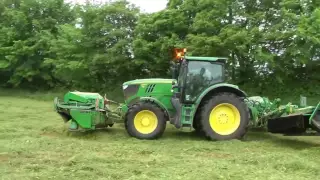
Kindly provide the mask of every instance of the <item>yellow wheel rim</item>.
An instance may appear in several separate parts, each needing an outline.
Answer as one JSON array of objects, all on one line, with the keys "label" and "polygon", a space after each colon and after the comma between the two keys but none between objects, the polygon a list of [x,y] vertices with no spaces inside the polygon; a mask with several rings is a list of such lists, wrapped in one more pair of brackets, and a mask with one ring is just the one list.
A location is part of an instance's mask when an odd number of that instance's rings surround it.
[{"label": "yellow wheel rim", "polygon": [[239,111],[234,105],[226,103],[222,103],[224,104],[220,104],[213,109],[210,114],[209,119],[210,125],[213,130],[217,133],[221,135],[227,135],[231,134],[236,131],[240,124],[240,113]]},{"label": "yellow wheel rim", "polygon": [[156,129],[158,122],[157,116],[151,111],[147,110],[143,110],[139,112],[138,112],[135,117],[134,120],[134,125],[137,131],[143,134],[147,134],[151,133]]}]

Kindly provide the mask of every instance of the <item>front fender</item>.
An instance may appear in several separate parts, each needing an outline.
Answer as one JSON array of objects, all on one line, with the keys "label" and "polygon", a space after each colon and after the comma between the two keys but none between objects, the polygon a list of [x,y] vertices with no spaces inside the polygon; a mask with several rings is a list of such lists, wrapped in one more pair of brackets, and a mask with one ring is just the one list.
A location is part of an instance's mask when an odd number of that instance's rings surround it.
[{"label": "front fender", "polygon": [[160,107],[168,114],[169,113],[165,105],[155,98],[151,97],[142,97],[141,96],[140,101],[150,101],[155,103]]},{"label": "front fender", "polygon": [[139,98],[135,98],[128,102],[128,104],[124,104],[120,107],[121,111],[123,114],[127,113],[128,110],[130,106],[138,102],[145,101],[150,101],[156,104],[165,111],[168,116],[169,113],[165,105],[155,98],[151,97],[141,97]]}]

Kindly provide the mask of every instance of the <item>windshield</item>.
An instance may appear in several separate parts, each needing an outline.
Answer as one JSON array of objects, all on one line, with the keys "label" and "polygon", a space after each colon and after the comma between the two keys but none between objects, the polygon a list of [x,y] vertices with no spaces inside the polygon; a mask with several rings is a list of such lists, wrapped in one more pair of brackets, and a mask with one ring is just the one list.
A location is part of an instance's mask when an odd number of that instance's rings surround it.
[{"label": "windshield", "polygon": [[199,95],[207,88],[212,85],[218,83],[223,82],[223,78],[224,78],[223,74],[224,68],[223,64],[219,63],[212,62],[206,61],[190,61],[188,64],[187,72],[186,77],[185,96],[185,100],[194,102]]}]

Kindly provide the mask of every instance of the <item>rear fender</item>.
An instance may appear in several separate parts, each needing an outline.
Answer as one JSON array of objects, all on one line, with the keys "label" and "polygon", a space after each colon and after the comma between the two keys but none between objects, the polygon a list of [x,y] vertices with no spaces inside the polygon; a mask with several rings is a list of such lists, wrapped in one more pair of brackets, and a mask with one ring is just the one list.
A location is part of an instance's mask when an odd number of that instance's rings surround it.
[{"label": "rear fender", "polygon": [[211,86],[204,91],[197,99],[195,105],[195,110],[193,116],[195,115],[199,107],[204,100],[209,97],[213,95],[218,93],[225,92],[233,93],[240,97],[244,97],[243,98],[247,97],[247,94],[243,91],[238,88],[238,86],[226,83],[220,83],[222,84],[218,84]]}]

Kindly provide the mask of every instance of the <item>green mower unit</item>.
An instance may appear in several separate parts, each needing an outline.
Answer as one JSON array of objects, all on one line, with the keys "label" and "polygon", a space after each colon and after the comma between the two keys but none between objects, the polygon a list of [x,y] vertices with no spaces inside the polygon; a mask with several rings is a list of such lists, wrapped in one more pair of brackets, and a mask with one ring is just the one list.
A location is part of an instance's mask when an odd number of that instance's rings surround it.
[{"label": "green mower unit", "polygon": [[300,96],[300,105],[294,105],[290,103],[283,105],[280,104],[280,98],[276,99],[272,102],[266,97],[253,96],[248,98],[245,100],[249,107],[252,115],[251,122],[251,127],[267,127],[268,131],[272,133],[303,133],[309,128],[320,132],[320,102],[315,106],[307,106],[306,102],[307,98]]},{"label": "green mower unit", "polygon": [[65,94],[62,102],[56,97],[54,100],[54,108],[63,119],[67,123],[71,119],[69,130],[71,131],[86,130],[94,130],[98,128],[112,127],[115,122],[116,121],[121,118],[121,110],[118,108],[112,112],[109,107],[108,108],[109,103],[115,103],[112,101],[108,100],[97,93],[92,93],[75,91],[73,92],[69,92]]},{"label": "green mower unit", "polygon": [[[178,129],[186,127],[191,130],[194,129],[201,134],[211,140],[218,140],[241,139],[246,133],[249,127],[266,127],[269,131],[274,133],[299,132],[304,132],[308,127],[319,131],[320,127],[320,102],[315,106],[306,106],[306,97],[301,97],[301,101],[300,105],[293,105],[290,103],[281,106],[280,99],[272,101],[265,97],[255,96],[250,97],[236,85],[225,83],[225,64],[226,58],[212,57],[202,57],[186,56],[186,49],[175,49],[175,59],[172,79],[164,79],[158,78],[133,80],[123,83],[123,92],[125,100],[123,104],[117,103],[99,95],[98,93],[89,93],[76,91],[66,93],[62,101],[55,97],[54,104],[55,109],[65,121],[71,121],[69,129],[73,131],[86,130],[93,130],[99,128],[112,127],[113,123],[121,122],[125,124],[125,128],[129,135],[139,139],[155,139],[161,137],[165,130],[168,122]],[[113,110],[109,106],[116,103],[119,106]]]}]

